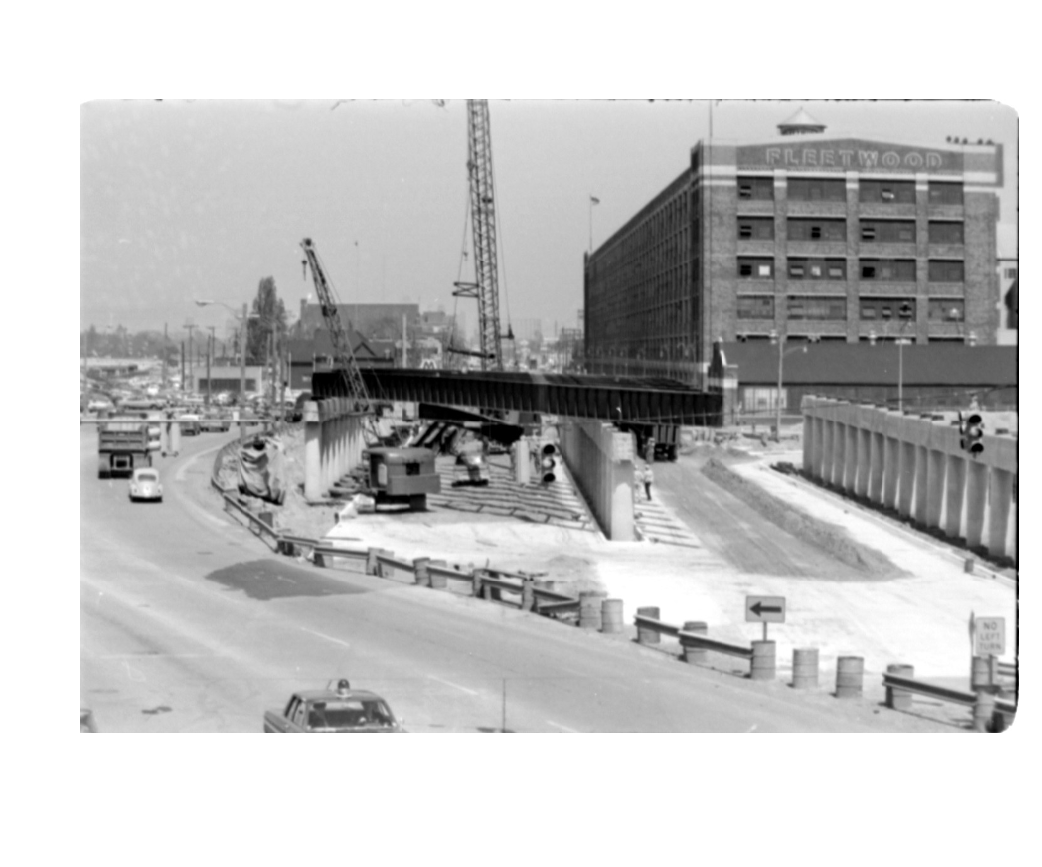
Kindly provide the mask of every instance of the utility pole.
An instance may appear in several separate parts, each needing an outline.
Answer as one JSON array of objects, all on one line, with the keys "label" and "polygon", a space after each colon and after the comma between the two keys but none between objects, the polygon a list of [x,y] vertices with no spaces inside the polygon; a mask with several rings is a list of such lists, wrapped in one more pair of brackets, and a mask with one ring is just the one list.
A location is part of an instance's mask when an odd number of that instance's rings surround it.
[{"label": "utility pole", "polygon": [[207,342],[207,395],[206,404],[209,409],[212,402],[212,364],[213,350],[215,343],[215,326],[206,326],[211,332]]},{"label": "utility pole", "polygon": [[164,392],[166,391],[168,382],[168,361],[167,357],[168,345],[168,328],[167,323],[164,323],[164,334],[162,350],[162,384]]},{"label": "utility pole", "polygon": [[191,381],[191,392],[195,391],[194,371],[193,362],[193,332],[196,327],[194,324],[186,323],[184,327],[188,330],[189,335],[188,342],[188,362],[189,378]]}]

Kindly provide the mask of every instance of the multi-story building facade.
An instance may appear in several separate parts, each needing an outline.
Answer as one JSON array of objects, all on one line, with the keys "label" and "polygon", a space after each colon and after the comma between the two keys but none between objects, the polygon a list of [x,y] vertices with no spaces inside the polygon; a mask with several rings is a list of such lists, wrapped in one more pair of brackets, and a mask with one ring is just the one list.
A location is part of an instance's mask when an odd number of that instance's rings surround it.
[{"label": "multi-story building facade", "polygon": [[948,340],[995,344],[998,325],[996,255],[997,193],[1002,184],[1002,146],[993,144],[932,146],[832,136],[803,112],[779,126],[780,137],[754,144],[700,142],[692,149],[689,167],[585,260],[584,290],[586,370],[677,376],[701,386],[711,360],[713,341],[785,339],[857,342],[902,339],[922,344]]}]

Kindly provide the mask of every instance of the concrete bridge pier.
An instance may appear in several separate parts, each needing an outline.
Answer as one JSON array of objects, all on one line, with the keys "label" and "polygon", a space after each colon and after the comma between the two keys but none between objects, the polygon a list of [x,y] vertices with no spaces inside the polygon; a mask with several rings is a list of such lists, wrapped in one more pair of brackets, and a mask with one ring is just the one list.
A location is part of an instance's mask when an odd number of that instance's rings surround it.
[{"label": "concrete bridge pier", "polygon": [[899,476],[897,509],[902,518],[911,516],[915,466],[915,454],[916,448],[913,443],[901,441],[899,445],[898,476]]},{"label": "concrete bridge pier", "polygon": [[988,536],[988,550],[995,555],[1012,555],[1013,553],[1008,544],[1008,533],[1013,495],[1013,473],[993,468],[990,474],[988,499],[989,507]]},{"label": "concrete bridge pier", "polygon": [[871,462],[871,450],[872,432],[866,428],[860,427],[856,430],[857,448],[854,472],[856,476],[854,487],[854,493],[861,498],[868,495],[872,469]]},{"label": "concrete bridge pier", "polygon": [[833,486],[842,487],[845,464],[846,438],[846,431],[847,425],[834,421],[833,454],[829,480]]},{"label": "concrete bridge pier", "polygon": [[321,483],[321,452],[322,448],[321,437],[321,424],[319,420],[318,407],[317,403],[307,402],[304,407],[304,473],[305,477],[304,490],[305,500],[316,501],[322,497],[323,491]]},{"label": "concrete bridge pier", "polygon": [[835,423],[830,419],[821,417],[822,435],[822,445],[815,471],[816,477],[827,483],[830,479],[830,473]]},{"label": "concrete bridge pier", "polygon": [[944,502],[944,489],[946,457],[941,451],[929,450],[926,457],[927,470],[926,474],[925,493],[924,521],[928,526],[941,527],[941,521]]},{"label": "concrete bridge pier", "polygon": [[890,509],[897,509],[900,472],[899,447],[899,440],[892,436],[884,436],[884,461],[883,502],[884,506]]},{"label": "concrete bridge pier", "polygon": [[987,469],[984,465],[974,461],[969,461],[967,468],[966,501],[966,522],[965,537],[967,545],[972,548],[982,545],[985,529],[985,515],[987,491]]},{"label": "concrete bridge pier", "polygon": [[858,454],[859,432],[857,427],[853,425],[846,425],[844,445],[844,460],[842,489],[849,494],[855,490],[858,471]]},{"label": "concrete bridge pier", "polygon": [[950,454],[946,456],[946,474],[945,515],[943,528],[946,535],[953,538],[963,538],[963,511],[966,481],[966,459],[958,455]]},{"label": "concrete bridge pier", "polygon": [[913,508],[914,519],[920,523],[925,523],[928,506],[928,464],[929,452],[925,445],[915,445],[914,497]]},{"label": "concrete bridge pier", "polygon": [[878,504],[882,504],[883,498],[884,462],[883,460],[884,438],[882,432],[872,431],[870,435],[869,460],[869,473],[868,496],[871,501]]}]

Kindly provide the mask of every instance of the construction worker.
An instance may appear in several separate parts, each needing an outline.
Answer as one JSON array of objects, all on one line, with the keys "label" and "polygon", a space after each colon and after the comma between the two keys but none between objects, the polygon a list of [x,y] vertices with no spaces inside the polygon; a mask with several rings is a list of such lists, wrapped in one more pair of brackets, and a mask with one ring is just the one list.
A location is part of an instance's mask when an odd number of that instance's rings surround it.
[{"label": "construction worker", "polygon": [[651,488],[653,481],[653,471],[650,463],[646,463],[641,475],[641,481],[644,487],[646,497],[649,502],[652,500],[651,492]]}]

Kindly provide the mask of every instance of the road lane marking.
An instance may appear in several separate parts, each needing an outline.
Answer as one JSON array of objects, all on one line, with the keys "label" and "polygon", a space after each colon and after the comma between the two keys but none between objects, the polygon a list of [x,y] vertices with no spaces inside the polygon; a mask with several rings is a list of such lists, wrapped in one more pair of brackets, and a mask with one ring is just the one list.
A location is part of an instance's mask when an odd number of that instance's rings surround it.
[{"label": "road lane marking", "polygon": [[135,660],[140,661],[152,659],[211,659],[216,658],[220,655],[212,653],[198,654],[174,653],[165,654],[155,653],[138,653],[134,654],[108,654],[91,656],[90,658],[97,660]]},{"label": "road lane marking", "polygon": [[316,631],[301,627],[301,630],[322,638],[334,643],[336,643],[346,647],[352,646],[347,642],[341,640]]},{"label": "road lane marking", "polygon": [[478,695],[478,692],[454,683],[431,675],[427,675],[428,678],[444,685],[449,686],[471,695]]},{"label": "road lane marking", "polygon": [[559,729],[566,732],[573,733],[580,733],[578,730],[568,727],[548,719],[547,718],[546,723]]}]

